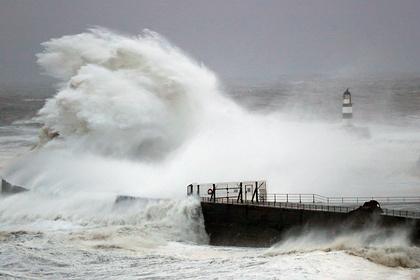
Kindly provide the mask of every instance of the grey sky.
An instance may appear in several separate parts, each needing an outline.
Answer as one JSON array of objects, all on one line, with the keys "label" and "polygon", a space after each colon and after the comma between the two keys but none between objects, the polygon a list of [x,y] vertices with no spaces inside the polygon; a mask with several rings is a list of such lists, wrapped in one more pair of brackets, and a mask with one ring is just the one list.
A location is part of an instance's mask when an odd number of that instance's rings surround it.
[{"label": "grey sky", "polygon": [[147,27],[161,34],[213,70],[223,79],[245,79],[274,80],[281,75],[325,74],[331,76],[349,76],[365,73],[404,72],[420,73],[420,0],[354,0],[350,1],[329,0],[308,1],[292,0],[288,1],[214,0],[201,1],[195,0],[162,1],[106,0],[32,0],[0,0],[0,81],[22,81],[27,82],[44,80],[35,62],[35,54],[41,50],[40,43],[54,37],[83,32],[87,27],[98,25],[128,33],[135,34]]}]

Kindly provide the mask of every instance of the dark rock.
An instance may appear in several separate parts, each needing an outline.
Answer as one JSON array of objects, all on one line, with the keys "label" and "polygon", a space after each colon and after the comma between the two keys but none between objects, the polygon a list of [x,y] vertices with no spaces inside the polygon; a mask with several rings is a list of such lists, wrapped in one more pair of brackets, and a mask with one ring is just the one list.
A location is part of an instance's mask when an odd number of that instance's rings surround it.
[{"label": "dark rock", "polygon": [[137,201],[141,198],[132,196],[124,195],[118,195],[115,201],[115,204],[123,203],[128,202],[132,202]]},{"label": "dark rock", "polygon": [[14,194],[27,191],[29,190],[25,188],[20,186],[10,184],[10,183],[3,179],[2,178],[1,185],[1,193],[4,194]]}]

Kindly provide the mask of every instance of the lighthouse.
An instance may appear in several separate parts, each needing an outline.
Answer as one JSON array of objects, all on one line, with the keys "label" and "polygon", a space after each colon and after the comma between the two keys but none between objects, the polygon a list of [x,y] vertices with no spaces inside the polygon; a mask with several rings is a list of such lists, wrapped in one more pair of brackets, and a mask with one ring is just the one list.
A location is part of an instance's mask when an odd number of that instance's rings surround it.
[{"label": "lighthouse", "polygon": [[352,120],[352,104],[351,95],[348,88],[347,88],[343,95],[342,114],[343,120],[347,120],[348,122],[351,118]]}]

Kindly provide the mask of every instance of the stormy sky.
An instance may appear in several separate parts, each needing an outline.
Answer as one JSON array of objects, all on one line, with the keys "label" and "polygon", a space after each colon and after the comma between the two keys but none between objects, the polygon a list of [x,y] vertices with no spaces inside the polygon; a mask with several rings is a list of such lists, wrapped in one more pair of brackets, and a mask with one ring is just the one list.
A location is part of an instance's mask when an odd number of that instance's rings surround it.
[{"label": "stormy sky", "polygon": [[401,73],[420,73],[420,0],[354,0],[350,1],[328,0],[308,1],[294,0],[260,0],[179,0],[175,1],[105,0],[0,0],[0,82],[36,82],[45,80],[36,64],[35,54],[42,50],[40,44],[50,38],[83,32],[86,28],[98,25],[126,33],[139,34],[145,27],[158,32],[216,72],[223,80],[252,80],[271,81],[283,76],[325,75],[329,77],[354,76],[368,74]]}]

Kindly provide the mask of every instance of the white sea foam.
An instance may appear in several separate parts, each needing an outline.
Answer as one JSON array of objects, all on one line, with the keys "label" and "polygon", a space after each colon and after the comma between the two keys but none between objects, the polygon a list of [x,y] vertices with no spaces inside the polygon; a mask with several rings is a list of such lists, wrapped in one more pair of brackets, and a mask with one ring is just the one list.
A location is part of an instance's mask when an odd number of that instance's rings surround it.
[{"label": "white sea foam", "polygon": [[216,108],[221,97],[218,93],[218,82],[214,74],[201,65],[192,60],[157,34],[146,30],[143,35],[130,37],[117,34],[104,29],[97,28],[81,34],[51,40],[43,44],[45,48],[43,53],[38,54],[38,62],[48,74],[59,79],[62,83],[56,96],[49,100],[40,111],[39,120],[51,130],[56,131],[67,141],[79,142],[78,148],[98,152],[104,155],[132,157],[139,156],[151,159],[165,155],[182,143],[196,125],[198,120]]},{"label": "white sea foam", "polygon": [[0,198],[0,222],[2,231],[10,232],[19,231],[49,231],[60,230],[74,232],[81,230],[80,239],[87,240],[93,240],[97,234],[107,236],[102,239],[107,243],[120,246],[125,239],[135,235],[131,240],[141,240],[141,242],[133,243],[127,249],[131,250],[143,243],[161,245],[167,241],[179,241],[207,244],[207,236],[204,230],[203,219],[198,201],[194,199],[174,200],[161,200],[139,199],[135,201],[125,201],[115,204],[115,197],[103,196],[96,194],[92,196],[87,193],[80,193],[68,196],[26,193],[21,195]]},{"label": "white sea foam", "polygon": [[331,251],[343,251],[351,255],[362,257],[381,265],[392,267],[420,268],[420,248],[412,245],[408,238],[409,230],[405,228],[397,228],[385,230],[382,228],[373,227],[362,231],[355,231],[351,230],[333,237],[325,230],[308,230],[296,236],[290,236],[286,238],[266,251],[267,256],[303,253],[318,251],[330,252]]}]

